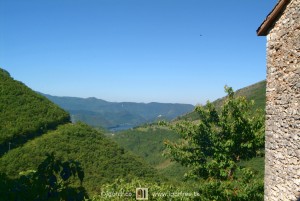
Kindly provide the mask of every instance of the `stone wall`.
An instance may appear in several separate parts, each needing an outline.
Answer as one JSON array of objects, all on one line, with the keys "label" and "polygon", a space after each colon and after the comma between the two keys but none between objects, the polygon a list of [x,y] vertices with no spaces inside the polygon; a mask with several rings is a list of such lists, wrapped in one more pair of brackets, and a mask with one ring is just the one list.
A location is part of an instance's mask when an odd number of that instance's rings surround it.
[{"label": "stone wall", "polygon": [[266,137],[265,181],[265,200],[300,200],[300,0],[291,0],[282,14],[268,34],[267,39],[267,86],[266,97],[267,101],[266,112]]}]

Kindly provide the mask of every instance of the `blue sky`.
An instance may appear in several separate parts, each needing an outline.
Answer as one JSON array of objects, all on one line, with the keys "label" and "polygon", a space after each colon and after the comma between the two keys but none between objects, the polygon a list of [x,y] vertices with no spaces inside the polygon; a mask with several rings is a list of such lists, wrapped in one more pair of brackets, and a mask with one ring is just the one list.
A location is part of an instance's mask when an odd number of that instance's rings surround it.
[{"label": "blue sky", "polygon": [[154,102],[189,103],[193,104],[204,103],[208,100],[214,100],[225,95],[223,86],[227,84],[235,89],[241,88],[265,79],[266,75],[266,38],[256,36],[256,30],[275,5],[278,0],[226,0],[211,1],[197,0],[25,0],[0,0],[0,67],[9,71],[12,77],[21,81],[34,90],[53,95],[83,97],[95,97],[109,101]]}]

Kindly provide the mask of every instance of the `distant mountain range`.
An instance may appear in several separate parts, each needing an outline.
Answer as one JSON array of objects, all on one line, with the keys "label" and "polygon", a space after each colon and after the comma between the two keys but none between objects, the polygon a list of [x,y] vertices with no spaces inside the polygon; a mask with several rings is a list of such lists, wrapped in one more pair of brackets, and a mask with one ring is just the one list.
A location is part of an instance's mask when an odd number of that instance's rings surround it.
[{"label": "distant mountain range", "polygon": [[[79,123],[74,124],[70,123],[70,115],[65,111],[41,95],[36,93],[26,86],[21,82],[14,80],[6,70],[0,68],[0,178],[0,200],[82,200],[77,197],[70,197],[75,191],[72,187],[79,185],[75,178],[66,184],[63,180],[56,181],[56,177],[60,175],[64,172],[64,176],[74,174],[77,168],[72,165],[72,174],[70,171],[62,171],[61,164],[56,162],[42,169],[38,168],[40,164],[45,164],[46,154],[55,154],[55,159],[65,161],[63,169],[71,162],[75,162],[81,165],[84,171],[84,182],[80,185],[80,189],[85,189],[89,196],[100,195],[103,191],[102,185],[106,184],[110,184],[119,178],[125,181],[130,181],[137,178],[143,181],[167,181],[155,170],[147,164],[140,158],[126,151],[111,140],[106,137],[103,132],[95,129],[85,124]],[[57,192],[62,192],[68,195],[68,199],[56,199]],[[36,179],[32,175],[40,171],[38,182],[33,183]],[[53,169],[60,172],[54,175]],[[64,191],[65,186],[72,188]],[[43,189],[43,185],[51,186]],[[54,194],[53,189],[57,190]],[[55,187],[59,186],[58,190]]]},{"label": "distant mountain range", "polygon": [[[172,162],[167,158],[162,155],[165,148],[164,142],[166,139],[174,142],[179,139],[180,136],[173,130],[167,127],[164,127],[153,124],[139,127],[133,129],[120,132],[118,135],[110,135],[111,139],[115,140],[120,146],[141,157],[158,170],[169,178],[180,180],[183,178],[184,173],[188,171],[189,168],[183,167],[179,164]],[[253,110],[260,109],[265,111],[266,101],[266,81],[264,80],[235,91],[236,96],[243,96],[250,100],[254,100],[255,104]],[[242,161],[243,165],[246,165],[258,173],[258,178],[263,178],[264,171],[264,158],[258,157],[249,161]],[[196,110],[172,121],[175,123],[180,120],[194,121],[199,123],[200,117]],[[226,97],[222,97],[212,102],[218,110],[223,104]]]},{"label": "distant mountain range", "polygon": [[66,97],[53,96],[45,94],[41,94],[43,95],[56,104],[70,113],[72,121],[81,121],[86,123],[92,126],[98,127],[102,127],[113,131],[118,130],[122,130],[134,127],[141,124],[156,121],[160,119],[171,120],[177,117],[193,111],[194,105],[187,104],[155,103],[157,102],[149,103],[119,102],[110,102],[95,98],[88,98]]},{"label": "distant mountain range", "polygon": [[[48,169],[56,169],[61,166],[49,167],[46,172],[38,167],[45,162],[46,154],[54,153],[56,158],[60,161],[67,161],[63,163],[75,162],[81,165],[84,171],[84,181],[80,189],[85,190],[91,199],[102,193],[105,188],[114,190],[114,186],[110,185],[116,181],[132,182],[136,180],[139,186],[141,181],[151,182],[146,187],[170,186],[170,189],[180,189],[184,186],[192,187],[187,192],[195,189],[192,183],[185,183],[181,182],[185,169],[167,159],[162,157],[165,139],[174,140],[178,139],[178,135],[168,128],[153,124],[145,125],[116,134],[108,134],[81,123],[71,124],[70,119],[71,115],[57,105],[61,104],[72,109],[85,112],[90,119],[95,120],[91,117],[106,112],[110,107],[111,113],[107,112],[107,118],[123,112],[125,120],[132,116],[143,117],[145,122],[152,115],[154,120],[161,118],[176,118],[175,112],[179,110],[177,106],[183,104],[169,104],[151,103],[147,104],[137,103],[111,103],[93,98],[84,99],[78,98],[70,98],[62,103],[57,103],[64,97],[51,97],[57,101],[55,105],[42,95],[36,93],[22,83],[12,78],[8,72],[0,68],[0,193],[0,200],[31,200],[25,196],[33,196],[38,197],[51,194],[44,191],[36,191],[45,185],[52,186],[53,177],[49,176]],[[265,81],[256,84],[240,90],[240,93],[255,99],[261,109],[265,109]],[[258,158],[242,165],[250,165],[263,179],[263,158]],[[62,186],[76,187],[80,184],[73,178],[69,183],[58,184]],[[33,183],[35,172],[40,173],[38,179],[43,184]],[[72,188],[62,192],[71,193],[76,190]],[[195,116],[190,114],[182,118],[190,119]],[[193,109],[193,105],[182,105],[188,108]],[[138,115],[134,113],[138,111],[144,111]],[[35,187],[34,190],[28,187]],[[72,118],[77,117],[73,114]],[[138,186],[129,184],[133,187]],[[130,112],[129,108],[133,108]]]}]

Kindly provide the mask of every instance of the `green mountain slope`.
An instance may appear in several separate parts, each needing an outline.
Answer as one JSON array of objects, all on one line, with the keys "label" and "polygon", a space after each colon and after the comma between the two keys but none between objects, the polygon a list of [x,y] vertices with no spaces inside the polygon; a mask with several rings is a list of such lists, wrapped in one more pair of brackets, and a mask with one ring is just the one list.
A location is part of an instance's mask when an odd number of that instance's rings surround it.
[{"label": "green mountain slope", "polygon": [[[185,170],[187,169],[178,164],[171,162],[165,157],[163,156],[164,146],[164,140],[176,141],[180,138],[175,132],[160,126],[156,125],[146,125],[146,126],[133,129],[125,131],[112,135],[112,139],[114,140],[121,146],[144,158],[148,163],[165,174],[177,180],[183,179],[183,175]],[[241,96],[246,96],[250,100],[254,100],[255,102],[254,109],[260,109],[264,110],[265,106],[265,92],[266,82],[262,81],[247,87],[241,89],[236,91],[236,95]],[[240,164],[248,166],[257,171],[259,176],[262,176],[264,169],[263,170],[264,159],[260,157]],[[197,112],[192,112],[173,121],[175,123],[180,120],[194,121],[199,119]],[[217,107],[220,107],[225,98],[221,98],[213,102]]]},{"label": "green mountain slope", "polygon": [[0,158],[0,172],[5,172],[9,177],[14,178],[18,177],[19,172],[30,170],[36,170],[37,166],[46,158],[45,154],[54,152],[59,159],[67,160],[71,159],[80,162],[85,172],[85,176],[83,185],[90,194],[96,193],[100,193],[100,188],[102,184],[109,183],[118,178],[129,179],[135,177],[145,180],[152,180],[159,178],[156,172],[149,166],[145,165],[142,160],[125,151],[102,134],[88,126],[83,124],[67,124],[57,128],[57,130],[49,132],[28,142],[23,146],[21,146],[10,151]]},{"label": "green mountain slope", "polygon": [[30,139],[40,135],[46,131],[57,127],[58,125],[66,123],[70,121],[69,114],[44,97],[34,92],[22,83],[11,78],[9,73],[0,68],[0,156],[10,148],[13,148],[25,142]]},{"label": "green mountain slope", "polygon": [[[20,176],[20,172],[28,172],[28,170],[35,170],[46,157],[46,153],[54,153],[57,158],[63,161],[68,161],[72,160],[80,162],[84,170],[85,176],[83,184],[90,196],[100,193],[101,185],[112,182],[117,178],[121,178],[126,181],[136,177],[146,181],[156,181],[161,180],[156,170],[148,165],[140,158],[126,151],[100,132],[82,123],[72,124],[68,113],[44,97],[36,93],[20,82],[16,81],[10,77],[9,73],[1,69],[0,72],[0,112],[0,134],[1,144],[3,152],[0,156],[0,175],[16,181]],[[75,186],[75,183],[70,184]]]},{"label": "green mountain slope", "polygon": [[116,130],[124,128],[128,128],[136,126],[143,123],[152,122],[158,119],[162,118],[167,120],[171,120],[179,116],[190,112],[194,109],[194,105],[184,104],[153,103],[144,104],[146,103],[119,102],[121,103],[112,102],[108,102],[100,99],[92,98],[59,97],[42,94],[47,98],[66,110],[72,115],[72,120],[77,121],[82,121],[92,126],[103,127],[109,129],[115,128]]},{"label": "green mountain slope", "polygon": [[108,135],[121,146],[139,156],[149,163],[153,167],[158,170],[164,175],[172,180],[182,181],[186,170],[186,168],[175,162],[172,162],[166,158],[163,154],[165,148],[164,143],[166,139],[174,141],[178,141],[179,137],[174,131],[166,127],[162,127],[154,124],[150,125],[147,125],[133,129],[119,132],[119,133]]},{"label": "green mountain slope", "polygon": [[[266,102],[266,82],[265,80],[243,88],[238,90],[236,90],[235,95],[238,96],[244,96],[249,100],[254,100],[255,105],[254,106],[254,110],[259,109],[265,110]],[[192,112],[178,118],[177,120],[191,120],[191,121],[199,119],[199,117],[195,111]],[[223,97],[212,102],[217,108],[220,107],[225,99],[225,97]]]},{"label": "green mountain slope", "polygon": [[[255,104],[254,109],[265,109],[266,101],[266,81],[264,80],[262,81],[261,81],[252,85],[248,86],[238,90],[235,91],[236,96],[244,96],[249,100],[254,100]],[[224,97],[215,101],[213,102],[219,107],[224,99]]]}]

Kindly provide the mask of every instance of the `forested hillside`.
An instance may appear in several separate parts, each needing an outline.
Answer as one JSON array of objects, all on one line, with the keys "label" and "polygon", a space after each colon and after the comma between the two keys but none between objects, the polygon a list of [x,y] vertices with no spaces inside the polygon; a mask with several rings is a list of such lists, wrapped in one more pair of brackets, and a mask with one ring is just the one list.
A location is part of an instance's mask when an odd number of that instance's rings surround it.
[{"label": "forested hillside", "polygon": [[[190,151],[187,143],[190,138],[182,139],[184,135],[191,136],[196,135],[196,143],[207,141],[197,140],[199,136],[206,139],[206,135],[202,135],[197,132],[205,127],[197,127],[194,121],[199,117],[194,115],[182,118],[189,120],[186,124],[176,120],[166,125],[160,122],[148,124],[143,126],[118,133],[110,133],[106,134],[83,123],[71,123],[69,114],[42,96],[37,94],[20,82],[14,80],[6,71],[1,69],[0,74],[0,102],[1,120],[0,128],[1,146],[3,151],[0,157],[0,199],[9,200],[43,200],[40,196],[57,200],[83,200],[94,195],[99,195],[92,201],[101,200],[124,200],[124,197],[103,197],[103,192],[122,191],[126,189],[132,194],[128,200],[135,200],[135,188],[145,184],[147,188],[163,192],[168,191],[172,192],[189,191],[198,193],[199,199],[208,200],[223,200],[228,196],[243,200],[261,200],[263,188],[262,189],[263,161],[261,157],[256,157],[255,152],[261,152],[262,140],[262,115],[258,120],[251,118],[250,104],[244,99],[232,99],[222,113],[234,110],[234,114],[243,115],[245,111],[240,108],[249,110],[242,119],[250,122],[239,126],[234,119],[229,120],[238,129],[245,129],[241,133],[246,136],[249,130],[252,137],[258,136],[250,142],[246,140],[244,144],[234,142],[231,138],[225,143],[218,144],[217,136],[213,138],[217,150],[222,146],[241,145],[245,153],[252,150],[252,145],[255,145],[250,157],[240,160],[236,156],[232,167],[232,172],[236,172],[234,176],[230,174],[224,173],[225,166],[220,168],[221,162],[213,163],[215,155],[208,155],[204,160],[222,173],[220,177],[222,181],[216,180],[215,174],[208,165],[205,169],[211,176],[212,180],[198,177],[188,183],[183,182],[183,174],[189,171],[197,169],[197,160],[187,159],[188,167],[182,167],[178,162],[171,162],[170,157],[171,152],[164,149],[166,144],[175,150],[183,146],[188,146],[184,151]],[[213,120],[218,114],[216,109],[207,113],[206,109],[213,109],[212,104],[206,107],[201,107],[202,113],[197,110],[198,114],[204,114],[204,123],[209,121],[219,127]],[[258,100],[263,99],[263,93],[257,93],[253,95],[251,86],[248,90],[248,97],[254,97]],[[181,135],[174,131],[172,127],[178,123],[182,126]],[[232,118],[235,116],[221,114],[217,119]],[[189,156],[189,154],[174,154],[172,158]],[[258,87],[256,91],[263,92],[262,88]],[[205,119],[207,115],[212,115],[206,122]],[[234,183],[230,181],[227,184],[227,179],[234,179]],[[229,134],[236,133],[227,128]],[[199,156],[192,151],[193,156],[197,158]],[[153,103],[153,108],[161,107]],[[224,123],[229,129],[231,124]],[[201,149],[201,145],[192,148]],[[229,151],[225,157],[231,157]],[[168,201],[172,196],[165,196]],[[77,195],[81,199],[74,199]],[[258,122],[252,125],[251,121]],[[40,189],[44,190],[41,196]],[[124,102],[122,107],[127,107]],[[222,150],[217,153],[222,155]],[[221,129],[215,129],[215,133]],[[255,129],[259,129],[258,135]],[[163,154],[168,155],[167,159]],[[189,200],[189,197],[182,200]],[[213,104],[218,104],[219,100]],[[35,190],[31,192],[33,186]],[[148,196],[153,197],[153,193]],[[169,178],[165,178],[162,174]]]},{"label": "forested hillside", "polygon": [[61,107],[70,112],[73,121],[82,121],[92,126],[97,127],[103,127],[107,129],[123,130],[145,123],[163,119],[167,120],[171,120],[179,116],[190,112],[194,109],[194,105],[184,104],[154,103],[146,103],[120,102],[121,103],[114,102],[110,102],[95,98],[86,98],[66,97],[62,97],[54,96],[43,94],[47,98],[57,104]]},{"label": "forested hillside", "polygon": [[111,182],[118,178],[129,180],[133,178],[139,178],[145,180],[152,181],[160,178],[155,171],[151,167],[146,165],[141,159],[129,153],[108,139],[102,134],[88,126],[83,124],[65,124],[67,125],[59,126],[57,130],[49,132],[28,142],[23,146],[21,146],[10,151],[2,157],[0,159],[0,172],[4,172],[11,178],[17,178],[20,172],[31,170],[36,170],[38,166],[46,157],[46,153],[55,153],[56,157],[62,160],[73,160],[78,162],[82,165],[85,175],[83,185],[90,195],[100,193],[101,185],[107,183]]},{"label": "forested hillside", "polygon": [[[183,179],[184,172],[188,170],[187,168],[183,167],[179,164],[170,161],[167,157],[163,156],[164,150],[165,148],[164,141],[168,140],[175,142],[181,137],[175,131],[165,127],[154,124],[147,125],[130,130],[120,132],[112,136],[112,139],[116,141],[119,145],[132,152],[142,157],[150,164],[172,178],[176,178],[178,180]],[[265,110],[265,90],[266,82],[262,81],[247,87],[237,90],[235,96],[245,96],[249,100],[254,100],[253,111],[257,109]],[[264,158],[259,157],[249,161],[244,161],[240,164],[251,167],[258,175],[261,179],[263,174],[264,168]],[[185,120],[192,121],[199,120],[199,114],[195,111],[192,112],[173,121],[172,124]],[[215,100],[212,104],[213,104],[218,108],[220,108],[226,97]]]},{"label": "forested hillside", "polygon": [[[83,123],[70,123],[70,118],[68,113],[44,97],[36,93],[22,83],[13,79],[5,70],[1,69],[0,72],[0,116],[0,131],[2,154],[0,158],[0,201],[6,193],[10,192],[10,196],[26,194],[26,189],[30,188],[31,182],[36,180],[37,175],[41,186],[45,186],[46,196],[48,191],[54,191],[54,196],[59,192],[62,187],[60,181],[53,180],[49,171],[59,171],[61,165],[63,168],[60,175],[63,180],[67,180],[72,173],[80,172],[79,180],[83,180],[83,186],[79,189],[85,189],[89,196],[100,193],[102,185],[112,182],[117,179],[122,179],[126,181],[136,178],[151,182],[164,180],[158,174],[155,169],[146,164],[142,159],[128,152],[109,139],[101,132]],[[80,168],[72,169],[68,172],[68,164],[75,164],[82,167],[83,173]],[[72,186],[80,185],[77,180],[72,180],[66,182],[66,184]],[[52,158],[47,157],[53,153],[56,158],[51,162]],[[35,192],[31,192],[38,195],[31,195],[39,198],[39,191]],[[6,200],[15,200],[15,197],[6,197]],[[40,169],[47,164],[49,169]],[[36,173],[34,178],[29,177],[34,173]],[[41,182],[40,178],[44,178]]]},{"label": "forested hillside", "polygon": [[[265,110],[266,102],[266,82],[265,80],[254,84],[240,89],[235,92],[235,96],[243,96],[247,98],[247,100],[253,100],[254,102],[254,104],[253,111],[257,110],[255,109],[260,109]],[[194,111],[178,118],[178,120],[189,120],[191,121],[199,119],[199,115]],[[219,107],[223,104],[226,97],[222,97],[212,102],[217,108],[221,108]]]},{"label": "forested hillside", "polygon": [[156,124],[152,124],[143,126],[130,130],[123,131],[118,133],[109,135],[116,142],[127,150],[129,150],[143,158],[146,161],[153,167],[158,170],[172,180],[182,181],[184,177],[184,173],[186,170],[186,168],[177,163],[169,161],[166,157],[162,155],[165,149],[164,141],[167,139],[173,141],[178,141],[179,137],[176,132],[167,127],[159,126]]},{"label": "forested hillside", "polygon": [[40,135],[48,130],[55,129],[58,125],[66,123],[70,121],[69,114],[44,97],[34,92],[22,83],[13,79],[8,72],[0,68],[0,155],[12,148],[17,147],[28,140]]}]

